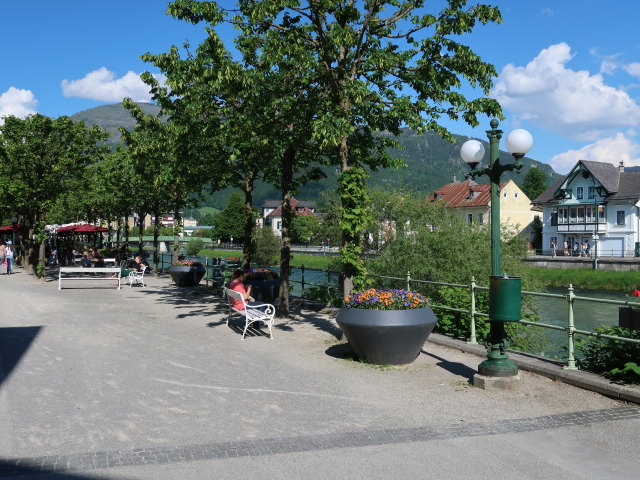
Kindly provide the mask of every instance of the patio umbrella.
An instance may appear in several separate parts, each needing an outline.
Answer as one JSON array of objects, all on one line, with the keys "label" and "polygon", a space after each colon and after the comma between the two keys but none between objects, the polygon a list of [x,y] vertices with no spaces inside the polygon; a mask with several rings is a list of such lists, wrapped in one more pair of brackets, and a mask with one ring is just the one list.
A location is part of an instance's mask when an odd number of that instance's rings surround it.
[{"label": "patio umbrella", "polygon": [[[8,226],[4,226],[0,227],[0,232],[12,232],[14,228],[13,225],[6,225]],[[20,229],[20,225],[18,224],[15,225],[16,230],[18,230]]]},{"label": "patio umbrella", "polygon": [[88,233],[105,232],[109,229],[101,226],[86,224],[87,225],[83,225],[77,226],[77,227],[74,231],[74,232],[79,233]]}]

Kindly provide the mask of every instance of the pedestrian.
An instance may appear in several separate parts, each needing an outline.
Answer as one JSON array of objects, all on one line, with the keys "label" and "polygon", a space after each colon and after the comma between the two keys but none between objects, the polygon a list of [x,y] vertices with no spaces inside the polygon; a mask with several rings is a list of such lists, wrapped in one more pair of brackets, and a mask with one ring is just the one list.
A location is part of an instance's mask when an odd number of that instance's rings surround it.
[{"label": "pedestrian", "polygon": [[5,262],[6,258],[6,247],[4,242],[0,240],[0,274],[5,274],[6,272],[6,266]]},{"label": "pedestrian", "polygon": [[556,257],[556,255],[557,243],[554,241],[551,242],[552,252],[552,257]]},{"label": "pedestrian", "polygon": [[579,254],[579,248],[580,246],[578,242],[577,241],[574,243],[573,250],[573,254],[574,256],[578,256]]},{"label": "pedestrian", "polygon": [[586,247],[586,255],[587,257],[591,257],[591,253],[590,251],[591,247],[589,241],[587,240],[585,245]]},{"label": "pedestrian", "polygon": [[569,247],[568,242],[566,239],[563,244],[563,254],[564,256],[568,256],[569,254]]},{"label": "pedestrian", "polygon": [[14,257],[14,250],[13,246],[12,241],[7,241],[5,258],[6,266],[6,273],[8,274],[12,274],[12,268]]}]

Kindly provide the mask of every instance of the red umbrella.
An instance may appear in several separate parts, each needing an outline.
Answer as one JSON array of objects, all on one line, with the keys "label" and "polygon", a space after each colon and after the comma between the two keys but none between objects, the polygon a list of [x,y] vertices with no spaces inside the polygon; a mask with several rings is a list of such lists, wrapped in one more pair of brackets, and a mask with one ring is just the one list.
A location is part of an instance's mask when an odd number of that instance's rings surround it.
[{"label": "red umbrella", "polygon": [[74,232],[78,231],[76,230],[81,226],[77,225],[69,225],[71,226],[66,226],[60,227],[57,229],[57,233]]},{"label": "red umbrella", "polygon": [[88,233],[105,232],[109,229],[101,226],[86,224],[87,225],[82,225],[77,227],[74,231],[77,233]]},{"label": "red umbrella", "polygon": [[[11,232],[14,230],[14,226],[12,225],[6,225],[8,226],[4,226],[0,227],[0,232]],[[15,227],[16,231],[20,229],[20,225],[16,223]]]}]

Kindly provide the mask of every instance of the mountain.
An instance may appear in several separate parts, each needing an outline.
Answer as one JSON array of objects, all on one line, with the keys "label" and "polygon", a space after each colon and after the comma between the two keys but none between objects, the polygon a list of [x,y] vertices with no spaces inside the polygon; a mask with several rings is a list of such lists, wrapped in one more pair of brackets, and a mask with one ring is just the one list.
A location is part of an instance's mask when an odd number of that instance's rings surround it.
[{"label": "mountain", "polygon": [[[469,169],[459,155],[461,145],[470,138],[464,136],[454,135],[455,142],[451,144],[434,133],[418,134],[409,129],[403,129],[402,134],[395,138],[404,146],[402,150],[394,150],[393,154],[404,161],[407,166],[399,169],[383,169],[372,173],[367,183],[372,187],[378,187],[387,190],[402,189],[422,194],[428,194],[455,179],[459,181],[464,179]],[[133,128],[135,124],[133,118],[121,103],[97,107],[80,112],[71,117],[75,120],[84,122],[89,126],[96,124],[111,134],[110,143],[115,144],[120,136],[117,127]],[[317,201],[322,191],[330,191],[336,188],[336,167],[325,167],[326,178],[320,181],[308,183],[295,198],[303,200]],[[527,171],[533,167],[540,168],[547,176],[547,183],[551,184],[559,177],[550,166],[525,156],[522,160],[524,167],[519,173],[507,172],[503,175],[502,180],[513,179],[516,183],[521,184]],[[279,198],[279,192],[268,184],[257,184],[254,196],[254,205],[260,206],[266,198]],[[231,189],[226,189],[209,196],[204,204],[221,209],[226,205]],[[145,113],[157,115],[160,109],[156,105],[144,103],[140,105]],[[503,163],[510,163],[514,160],[509,153],[501,151],[499,160]],[[481,183],[488,183],[487,177],[480,177],[475,180]],[[488,153],[489,149],[488,142],[480,138]]]},{"label": "mountain", "polygon": [[[113,144],[117,143],[121,136],[117,127],[123,127],[129,130],[133,129],[135,125],[135,121],[129,112],[121,104],[114,104],[101,106],[78,112],[70,117],[76,121],[83,121],[89,128],[96,124],[111,135],[108,143]],[[153,104],[145,103],[138,103],[144,113],[156,116],[160,111],[160,107]]]}]

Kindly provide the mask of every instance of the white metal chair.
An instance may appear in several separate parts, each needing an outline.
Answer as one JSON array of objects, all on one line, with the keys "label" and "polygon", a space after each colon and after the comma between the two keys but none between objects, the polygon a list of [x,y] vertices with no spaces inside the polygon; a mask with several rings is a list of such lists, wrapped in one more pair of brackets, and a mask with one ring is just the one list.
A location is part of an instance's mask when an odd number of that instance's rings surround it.
[{"label": "white metal chair", "polygon": [[[244,339],[249,325],[255,322],[260,322],[268,327],[271,340],[273,339],[272,328],[271,328],[274,322],[275,312],[275,307],[270,304],[263,304],[250,306],[246,304],[244,297],[240,292],[224,287],[224,291],[228,301],[229,311],[226,322],[228,326],[229,320],[234,313],[237,313],[245,317],[245,326],[243,332],[242,339]],[[242,302],[244,309],[237,309],[233,307],[233,299],[237,300]]]},{"label": "white metal chair", "polygon": [[144,288],[145,287],[144,280],[144,274],[147,268],[146,266],[143,266],[140,272],[135,271],[131,271],[129,274],[128,279],[130,288],[132,287],[134,283],[140,285]]}]

